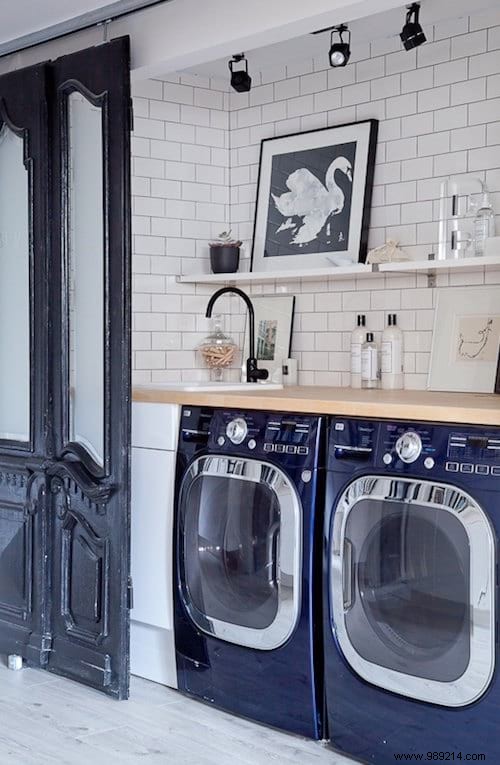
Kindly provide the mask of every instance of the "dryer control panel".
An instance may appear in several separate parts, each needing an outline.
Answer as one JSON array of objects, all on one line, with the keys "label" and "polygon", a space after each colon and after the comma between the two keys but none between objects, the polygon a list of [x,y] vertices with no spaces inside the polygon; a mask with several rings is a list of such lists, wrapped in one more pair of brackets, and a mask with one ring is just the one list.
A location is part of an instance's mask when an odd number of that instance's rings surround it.
[{"label": "dryer control panel", "polygon": [[381,436],[379,449],[382,453],[382,460],[385,465],[389,465],[399,460],[407,466],[421,461],[427,469],[433,469],[435,462],[436,446],[433,427],[426,425],[416,426],[403,423],[382,423],[381,428]]},{"label": "dryer control panel", "polygon": [[484,429],[478,426],[457,426],[434,423],[421,423],[398,421],[375,421],[353,418],[331,418],[329,434],[328,469],[349,473],[368,468],[424,477],[439,476],[444,480],[452,480],[454,476],[466,480],[468,485],[489,486],[488,479],[500,479],[500,428]]}]

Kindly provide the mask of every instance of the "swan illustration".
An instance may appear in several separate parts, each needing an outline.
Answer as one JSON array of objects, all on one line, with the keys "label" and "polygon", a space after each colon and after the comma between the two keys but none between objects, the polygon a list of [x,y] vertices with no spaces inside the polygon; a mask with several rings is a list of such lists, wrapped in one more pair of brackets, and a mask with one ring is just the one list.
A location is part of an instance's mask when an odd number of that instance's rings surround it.
[{"label": "swan illustration", "polygon": [[489,318],[485,327],[477,332],[478,340],[469,340],[464,337],[463,333],[459,333],[459,341],[458,352],[461,357],[471,359],[478,358],[488,343],[490,333],[492,332],[493,319]]},{"label": "swan illustration", "polygon": [[[286,185],[291,190],[279,196],[272,194],[274,202],[278,210],[286,220],[277,230],[277,233],[286,229],[298,228],[292,240],[292,244],[306,244],[314,240],[325,224],[331,214],[336,215],[343,211],[345,200],[345,194],[335,181],[335,173],[339,171],[345,174],[352,184],[352,166],[349,160],[342,156],[336,158],[330,165],[326,173],[325,186],[309,169],[301,168],[296,170],[287,178]],[[297,228],[292,219],[295,216],[303,219],[302,225]]]}]

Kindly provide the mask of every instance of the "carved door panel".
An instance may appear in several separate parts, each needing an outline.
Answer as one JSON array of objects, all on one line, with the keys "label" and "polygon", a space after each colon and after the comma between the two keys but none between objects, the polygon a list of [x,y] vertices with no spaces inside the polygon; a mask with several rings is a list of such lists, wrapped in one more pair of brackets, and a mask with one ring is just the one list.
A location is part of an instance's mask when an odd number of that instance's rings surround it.
[{"label": "carved door panel", "polygon": [[19,653],[27,662],[86,683],[121,699],[128,695],[129,569],[130,322],[130,208],[129,167],[130,112],[128,39],[124,38],[44,64],[0,77],[0,653]]},{"label": "carved door panel", "polygon": [[130,365],[129,326],[130,292],[129,219],[129,128],[130,109],[128,41],[122,39],[57,60],[51,64],[52,164],[56,181],[53,188],[53,282],[60,298],[51,304],[55,457],[49,469],[49,482],[52,603],[50,623],[52,638],[48,669],[83,681],[120,698],[128,694],[129,586],[129,521]]}]

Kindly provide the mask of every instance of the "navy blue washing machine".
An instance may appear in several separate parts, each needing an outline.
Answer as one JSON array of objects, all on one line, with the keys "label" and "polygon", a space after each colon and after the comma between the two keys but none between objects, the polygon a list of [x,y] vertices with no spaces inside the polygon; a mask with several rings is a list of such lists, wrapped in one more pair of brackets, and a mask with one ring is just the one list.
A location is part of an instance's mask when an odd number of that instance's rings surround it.
[{"label": "navy blue washing machine", "polygon": [[183,407],[179,437],[175,519],[174,620],[178,689],[230,712],[306,737],[318,738],[322,736],[321,715],[323,697],[321,662],[321,564],[322,517],[321,477],[325,475],[320,463],[323,422],[314,416]]},{"label": "navy blue washing machine", "polygon": [[424,759],[465,760],[483,753],[487,762],[500,762],[500,680],[496,667],[497,571],[496,548],[500,527],[500,428],[333,418],[329,425],[324,553],[324,606],[325,680],[328,733],[334,748],[369,763],[386,765],[400,755],[422,754]]}]

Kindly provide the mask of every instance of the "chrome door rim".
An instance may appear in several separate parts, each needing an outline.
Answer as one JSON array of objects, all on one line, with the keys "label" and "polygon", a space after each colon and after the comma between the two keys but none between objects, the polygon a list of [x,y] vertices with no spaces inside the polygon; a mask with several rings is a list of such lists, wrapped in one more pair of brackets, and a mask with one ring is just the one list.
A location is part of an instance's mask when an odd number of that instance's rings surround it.
[{"label": "chrome door rim", "polygon": [[[278,609],[274,620],[268,627],[260,629],[234,624],[208,616],[197,609],[190,598],[186,582],[181,581],[178,573],[178,584],[184,606],[195,625],[204,632],[228,642],[261,650],[274,650],[287,642],[296,627],[300,616],[302,568],[302,506],[296,490],[288,476],[275,465],[259,460],[222,455],[197,457],[191,464],[183,477],[179,497],[179,516],[183,511],[183,501],[188,486],[197,478],[204,476],[214,476],[265,484],[277,495],[280,506],[281,520],[279,528],[292,527],[295,544],[293,555],[293,565],[290,586],[286,588],[291,590],[291,597],[285,597],[284,586],[278,576]],[[278,560],[282,558],[284,543],[288,535],[280,533]],[[178,537],[177,544],[180,551],[181,541]]]},{"label": "chrome door rim", "polygon": [[[333,530],[329,555],[329,597],[332,608],[333,629],[345,658],[358,675],[369,682],[387,690],[415,699],[445,706],[458,707],[473,703],[487,690],[493,676],[495,659],[495,537],[486,514],[470,495],[457,487],[429,481],[396,476],[382,476],[372,475],[359,478],[350,483],[343,492],[334,511]],[[350,514],[362,499],[397,503],[406,502],[440,509],[453,514],[462,524],[468,537],[471,557],[469,599],[472,616],[469,663],[464,673],[455,681],[445,682],[408,675],[379,665],[364,659],[353,646],[346,629],[344,604],[343,555],[346,523]],[[397,496],[401,484],[406,486],[404,499]],[[477,624],[473,614],[481,608],[481,622]]]}]

